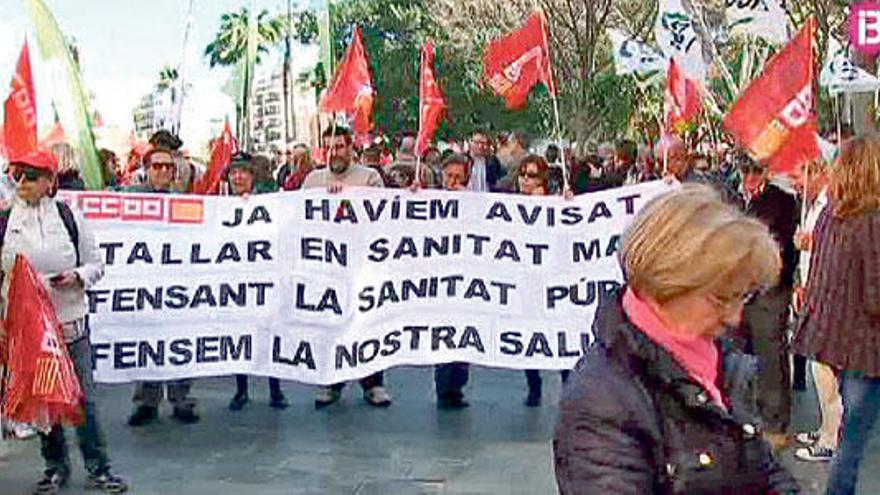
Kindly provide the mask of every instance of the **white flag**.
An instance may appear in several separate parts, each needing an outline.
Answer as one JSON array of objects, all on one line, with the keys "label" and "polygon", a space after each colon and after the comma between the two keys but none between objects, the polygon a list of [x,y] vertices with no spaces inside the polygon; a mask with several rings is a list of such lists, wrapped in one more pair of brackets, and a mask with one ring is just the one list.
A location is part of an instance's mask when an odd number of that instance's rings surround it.
[{"label": "white flag", "polygon": [[829,41],[825,64],[820,74],[820,85],[828,88],[830,94],[871,92],[880,89],[880,79],[872,75],[859,67],[849,59],[848,52],[832,35]]},{"label": "white flag", "polygon": [[655,35],[661,51],[669,59],[675,58],[687,77],[705,84],[708,68],[708,64],[703,54],[702,42],[697,32],[694,16],[683,7],[681,0],[659,0],[659,11],[655,27]]},{"label": "white flag", "polygon": [[665,72],[668,62],[658,49],[638,41],[621,31],[615,30],[608,31],[614,50],[615,70],[617,75],[629,75],[633,74],[639,77],[649,76],[658,72]]},{"label": "white flag", "polygon": [[787,43],[790,38],[789,22],[787,14],[778,0],[726,0],[727,5],[726,14],[728,27],[733,34],[745,34],[761,38],[773,44],[780,45]]}]

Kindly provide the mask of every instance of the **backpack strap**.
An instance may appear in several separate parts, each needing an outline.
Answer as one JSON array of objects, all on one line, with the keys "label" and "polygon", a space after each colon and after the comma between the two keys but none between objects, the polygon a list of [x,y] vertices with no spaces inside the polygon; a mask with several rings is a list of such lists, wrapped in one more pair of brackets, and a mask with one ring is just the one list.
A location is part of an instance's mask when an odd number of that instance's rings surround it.
[{"label": "backpack strap", "polygon": [[79,247],[79,232],[73,212],[67,204],[61,201],[56,201],[56,205],[60,216],[71,241],[74,247],[76,256],[76,265],[77,267],[81,266],[81,255]]}]

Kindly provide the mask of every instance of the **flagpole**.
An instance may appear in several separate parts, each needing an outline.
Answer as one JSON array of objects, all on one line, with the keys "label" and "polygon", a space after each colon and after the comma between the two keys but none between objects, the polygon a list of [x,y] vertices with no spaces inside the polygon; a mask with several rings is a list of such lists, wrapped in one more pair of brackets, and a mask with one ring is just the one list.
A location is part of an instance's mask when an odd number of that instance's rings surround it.
[{"label": "flagpole", "polygon": [[189,42],[192,24],[194,7],[194,0],[189,0],[187,11],[187,18],[183,42],[181,58],[178,70],[179,92],[178,98],[176,103],[175,118],[176,119],[174,132],[179,135],[182,129],[182,115],[183,105],[186,83],[186,58]]},{"label": "flagpole", "polygon": [[[548,20],[542,9],[537,9],[542,19],[542,35],[545,48],[546,46],[548,61],[547,66],[551,72],[547,75],[551,86],[550,90],[553,107],[555,126],[556,141],[559,148],[559,154],[557,160],[562,160],[562,163],[557,162],[561,166],[563,178],[563,192],[569,191],[570,187],[569,175],[564,157],[565,154],[561,136],[562,132],[560,115],[558,101],[557,90],[550,57],[550,51],[548,31]],[[541,64],[542,69],[545,64]]]},{"label": "flagpole", "polygon": [[424,99],[422,79],[423,75],[425,60],[425,46],[423,45],[420,54],[420,64],[419,69],[420,73],[419,84],[418,126],[418,129],[415,146],[416,158],[416,171],[415,183],[422,187],[424,186],[421,183],[422,154],[419,150],[419,140],[422,134],[423,118],[422,106]]}]

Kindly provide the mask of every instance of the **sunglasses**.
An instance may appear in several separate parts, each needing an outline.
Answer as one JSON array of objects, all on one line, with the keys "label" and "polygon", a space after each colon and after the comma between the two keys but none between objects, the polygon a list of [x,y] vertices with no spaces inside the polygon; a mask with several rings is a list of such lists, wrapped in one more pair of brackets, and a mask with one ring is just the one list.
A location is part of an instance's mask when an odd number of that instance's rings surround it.
[{"label": "sunglasses", "polygon": [[521,176],[528,179],[537,179],[541,178],[541,174],[537,172],[531,172],[529,173],[525,173]]},{"label": "sunglasses", "polygon": [[174,168],[176,164],[169,162],[163,163],[159,162],[161,163],[155,163],[151,164],[151,168],[157,169],[161,169],[170,170]]},{"label": "sunglasses", "polygon": [[37,169],[29,168],[24,168],[15,171],[12,176],[15,182],[21,182],[23,179],[29,182],[37,181],[40,177],[44,177],[48,175],[42,171]]}]

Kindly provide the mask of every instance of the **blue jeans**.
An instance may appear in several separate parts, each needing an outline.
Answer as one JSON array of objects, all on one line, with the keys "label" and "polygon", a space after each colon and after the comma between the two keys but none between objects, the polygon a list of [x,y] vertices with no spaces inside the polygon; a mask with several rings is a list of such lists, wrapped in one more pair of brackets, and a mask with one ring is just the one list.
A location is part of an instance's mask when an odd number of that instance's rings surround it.
[{"label": "blue jeans", "polygon": [[880,378],[865,377],[862,373],[843,370],[840,379],[840,387],[843,405],[843,417],[841,437],[838,451],[830,472],[826,495],[850,495],[855,493],[858,477],[858,471],[870,433],[878,417],[880,410]]},{"label": "blue jeans", "polygon": [[[92,351],[88,336],[68,344],[68,350],[81,385],[84,396],[84,422],[76,428],[79,446],[83,456],[86,469],[91,473],[103,473],[108,467],[108,463],[104,436],[99,424],[96,412],[95,396],[95,387],[92,375],[93,369]],[[41,452],[47,468],[69,472],[70,464],[64,431],[61,425],[55,425],[48,434],[41,434]]]}]

